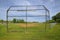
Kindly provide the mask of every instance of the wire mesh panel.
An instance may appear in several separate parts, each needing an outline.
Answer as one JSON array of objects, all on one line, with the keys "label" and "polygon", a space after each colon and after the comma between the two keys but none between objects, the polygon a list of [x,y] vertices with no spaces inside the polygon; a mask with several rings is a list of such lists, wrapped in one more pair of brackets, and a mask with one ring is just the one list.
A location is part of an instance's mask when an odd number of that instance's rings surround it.
[{"label": "wire mesh panel", "polygon": [[7,17],[6,15],[7,21],[7,29],[8,33],[10,31],[16,31],[14,32],[18,31],[20,32],[23,31],[39,31],[39,32],[48,30],[50,26],[49,22],[50,18],[49,11],[44,5],[34,5],[28,6],[29,5],[25,6],[13,6],[9,7],[9,9],[7,11]]}]

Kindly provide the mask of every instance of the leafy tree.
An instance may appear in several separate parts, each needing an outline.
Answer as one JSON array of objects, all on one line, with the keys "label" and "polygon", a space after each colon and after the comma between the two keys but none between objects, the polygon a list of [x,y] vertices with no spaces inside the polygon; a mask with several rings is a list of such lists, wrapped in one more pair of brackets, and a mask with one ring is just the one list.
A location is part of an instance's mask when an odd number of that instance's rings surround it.
[{"label": "leafy tree", "polygon": [[13,22],[14,23],[16,23],[16,19],[14,17]]},{"label": "leafy tree", "polygon": [[53,15],[52,20],[56,21],[56,16],[54,16]]},{"label": "leafy tree", "polygon": [[22,21],[20,18],[18,21],[17,19],[17,23],[24,23],[24,22],[23,18]]},{"label": "leafy tree", "polygon": [[52,17],[52,21],[53,20],[58,23],[60,23],[60,12],[58,13],[54,16]]},{"label": "leafy tree", "polygon": [[59,23],[60,23],[60,19],[56,19],[56,22]]},{"label": "leafy tree", "polygon": [[2,24],[4,20],[0,20],[0,21]]},{"label": "leafy tree", "polygon": [[22,19],[15,19],[14,17],[13,22],[14,23],[23,23],[26,22]]},{"label": "leafy tree", "polygon": [[21,23],[25,23],[24,22],[23,18],[22,20],[20,20]]},{"label": "leafy tree", "polygon": [[55,22],[54,20],[50,20],[46,22],[52,23],[56,23]]}]

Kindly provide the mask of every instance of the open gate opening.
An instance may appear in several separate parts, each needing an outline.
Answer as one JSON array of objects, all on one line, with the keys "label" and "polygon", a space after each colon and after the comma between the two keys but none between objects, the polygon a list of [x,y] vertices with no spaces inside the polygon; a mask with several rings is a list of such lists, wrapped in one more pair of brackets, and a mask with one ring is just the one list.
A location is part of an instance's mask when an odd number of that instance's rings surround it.
[{"label": "open gate opening", "polygon": [[6,17],[7,23],[6,22],[7,26],[7,32],[11,32],[9,31],[14,32],[20,31],[18,32],[25,31],[43,31],[41,30],[46,31],[50,28],[50,23],[49,22],[50,18],[50,14],[48,9],[43,5],[21,5],[19,6],[11,6],[8,8]]}]

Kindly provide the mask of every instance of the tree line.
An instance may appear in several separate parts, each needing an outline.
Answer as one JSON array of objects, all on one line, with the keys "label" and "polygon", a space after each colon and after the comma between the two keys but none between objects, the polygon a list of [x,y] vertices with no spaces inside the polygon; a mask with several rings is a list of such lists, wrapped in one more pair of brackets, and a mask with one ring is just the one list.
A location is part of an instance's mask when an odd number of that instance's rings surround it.
[{"label": "tree line", "polygon": [[52,16],[52,20],[49,20],[50,23],[60,23],[60,13],[59,11],[56,15]]},{"label": "tree line", "polygon": [[24,23],[26,22],[22,19],[15,19],[14,17],[13,22],[14,23]]},{"label": "tree line", "polygon": [[[26,22],[22,19],[18,19],[14,18],[13,20],[8,21],[8,22],[13,23],[24,23]],[[7,21],[3,20],[0,20],[0,24],[1,22],[2,24],[7,22]]]}]

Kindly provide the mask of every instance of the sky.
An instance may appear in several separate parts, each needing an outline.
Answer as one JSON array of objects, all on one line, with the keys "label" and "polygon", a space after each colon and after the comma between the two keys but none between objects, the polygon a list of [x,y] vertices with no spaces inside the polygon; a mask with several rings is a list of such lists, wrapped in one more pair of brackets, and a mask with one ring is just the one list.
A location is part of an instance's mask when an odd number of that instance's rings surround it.
[{"label": "sky", "polygon": [[[9,7],[13,5],[45,5],[46,8],[50,11],[50,20],[52,16],[56,15],[57,13],[60,12],[60,0],[0,0],[0,19],[6,20],[6,12]],[[32,17],[28,17],[28,21],[33,21],[34,20],[34,21],[44,21],[44,17],[35,17],[34,19]],[[42,11],[33,11],[33,12],[28,12],[28,15],[39,15],[39,14],[42,14]],[[13,13],[15,13],[14,15],[20,15],[19,12],[9,12],[9,13],[12,13],[10,15],[13,15]],[[21,17],[21,19],[26,19],[26,18]],[[22,13],[25,13],[25,12],[20,12],[22,16]],[[36,9],[37,7],[32,7],[33,8]],[[9,18],[9,19],[12,19],[12,18]],[[17,14],[16,13],[17,13]]]}]

